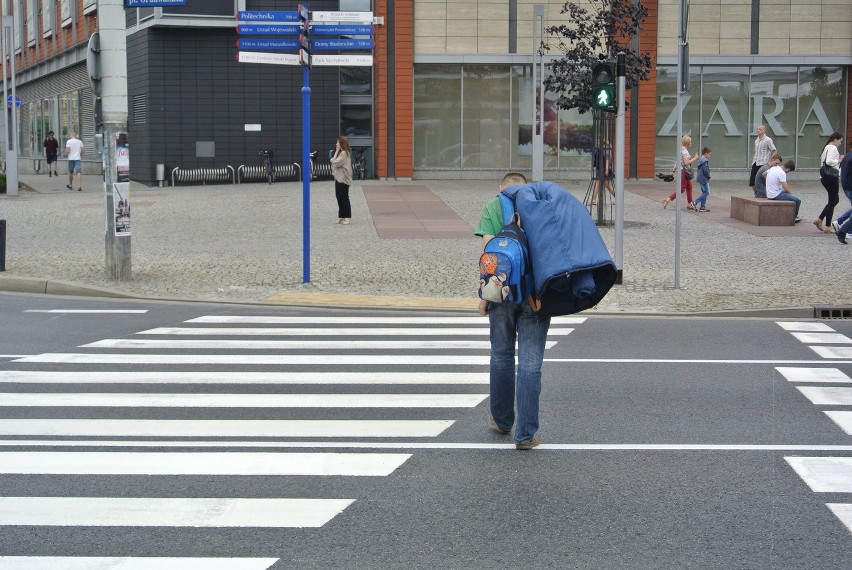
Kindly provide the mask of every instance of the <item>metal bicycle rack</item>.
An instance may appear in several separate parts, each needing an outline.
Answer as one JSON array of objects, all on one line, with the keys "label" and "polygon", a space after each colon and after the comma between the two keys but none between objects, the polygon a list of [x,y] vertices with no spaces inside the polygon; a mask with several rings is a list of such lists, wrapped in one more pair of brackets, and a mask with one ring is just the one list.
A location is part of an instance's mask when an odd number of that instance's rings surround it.
[{"label": "metal bicycle rack", "polygon": [[177,167],[172,170],[171,178],[172,186],[176,186],[176,182],[187,183],[200,183],[204,184],[229,182],[235,185],[236,181],[235,171],[232,166],[228,166],[219,168],[196,168],[184,169]]}]

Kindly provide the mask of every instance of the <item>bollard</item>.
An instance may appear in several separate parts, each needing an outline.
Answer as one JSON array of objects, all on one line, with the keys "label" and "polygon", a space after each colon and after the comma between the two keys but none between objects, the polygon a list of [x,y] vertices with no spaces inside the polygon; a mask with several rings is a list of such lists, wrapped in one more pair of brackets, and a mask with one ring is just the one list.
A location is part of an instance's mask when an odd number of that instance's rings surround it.
[{"label": "bollard", "polygon": [[0,272],[5,271],[5,262],[6,240],[6,220],[0,220]]}]

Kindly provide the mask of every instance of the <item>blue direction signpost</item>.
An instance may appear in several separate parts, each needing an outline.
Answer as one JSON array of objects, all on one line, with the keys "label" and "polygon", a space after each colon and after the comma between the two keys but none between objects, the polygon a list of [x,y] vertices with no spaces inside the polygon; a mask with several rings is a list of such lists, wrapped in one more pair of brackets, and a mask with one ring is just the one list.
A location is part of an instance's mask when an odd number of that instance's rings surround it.
[{"label": "blue direction signpost", "polygon": [[[310,167],[310,89],[309,72],[312,65],[322,62],[326,65],[372,65],[372,56],[347,55],[313,56],[313,50],[373,50],[372,12],[311,12],[306,4],[299,4],[297,11],[243,11],[238,13],[237,33],[242,36],[298,36],[292,39],[274,38],[238,38],[238,62],[266,63],[290,65],[301,64],[303,68],[302,107],[303,219],[303,283],[310,283],[310,182],[312,174]],[[370,38],[333,38],[313,39],[313,35],[320,36],[370,36]],[[298,56],[287,54],[268,54],[262,52],[298,50]]]},{"label": "blue direction signpost", "polygon": [[[22,105],[22,101],[20,97],[16,96],[15,97],[15,102],[14,100],[15,106],[16,108],[20,108]],[[7,98],[7,107],[10,108],[12,107],[12,97],[10,94]]]}]

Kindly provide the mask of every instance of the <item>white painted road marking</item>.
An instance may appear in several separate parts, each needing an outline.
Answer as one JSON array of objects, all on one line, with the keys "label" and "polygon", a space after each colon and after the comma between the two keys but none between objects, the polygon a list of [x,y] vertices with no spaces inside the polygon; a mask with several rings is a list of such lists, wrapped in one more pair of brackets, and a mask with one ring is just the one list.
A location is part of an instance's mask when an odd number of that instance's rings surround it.
[{"label": "white painted road marking", "polygon": [[[204,336],[211,335],[244,336],[395,336],[489,336],[489,327],[473,328],[423,328],[397,327],[389,329],[385,328],[318,328],[224,327],[220,328],[202,327],[193,328],[187,327],[160,327],[135,333],[142,335],[149,335]],[[550,328],[547,336],[567,336],[576,329],[570,328]]]},{"label": "white painted road marking", "polygon": [[248,354],[197,354],[193,355],[167,354],[94,354],[72,353],[46,353],[15,360],[12,362],[83,364],[162,364],[166,365],[185,364],[279,365],[309,365],[313,364],[341,366],[350,365],[412,365],[425,366],[448,365],[474,365],[483,366],[489,363],[489,355],[474,356],[448,355],[399,355],[381,354],[369,355],[347,354],[336,354],[332,356],[320,354],[306,355],[296,354],[292,355],[270,354],[266,355]]},{"label": "white painted road marking", "polygon": [[793,332],[792,334],[795,338],[804,343],[810,343],[817,344],[821,343],[830,344],[852,344],[852,339],[842,334],[838,333]]},{"label": "white painted road marking", "polygon": [[808,346],[820,356],[827,359],[852,359],[852,347],[836,346]]},{"label": "white painted road marking", "polygon": [[834,405],[847,406],[852,405],[852,387],[827,387],[805,386],[797,386],[797,389],[811,401],[814,405]]},{"label": "white painted road marking", "polygon": [[168,393],[0,393],[0,407],[51,407],[56,406],[99,407],[170,407],[279,408],[436,408],[475,407],[487,398],[487,394],[270,394]]},{"label": "white painted road marking", "polygon": [[42,313],[65,314],[143,314],[148,312],[148,310],[111,310],[89,309],[53,309],[49,310],[24,310],[25,313]]},{"label": "white painted road marking", "polygon": [[852,492],[852,457],[784,457],[787,462],[814,492],[826,492],[847,493]]},{"label": "white painted road marking", "polygon": [[173,558],[155,557],[0,557],[0,570],[266,570],[277,562],[278,558],[201,558],[179,557]]},{"label": "white painted road marking", "polygon": [[827,505],[831,511],[835,514],[848,529],[852,533],[852,504],[827,503]]},{"label": "white painted road marking", "polygon": [[[487,317],[478,316],[464,317],[449,317],[445,316],[423,317],[348,317],[344,316],[332,317],[294,317],[272,316],[221,316],[204,316],[184,321],[190,323],[210,324],[214,323],[223,324],[306,324],[310,325],[323,324],[457,324],[481,325],[489,323]],[[583,317],[560,316],[551,318],[551,324],[582,324],[587,319]]]},{"label": "white painted road marking", "polygon": [[[139,349],[170,349],[181,350],[192,349],[233,350],[237,349],[248,350],[490,350],[490,341],[458,340],[352,340],[246,340],[224,339],[195,339],[189,340],[179,339],[169,340],[132,338],[134,339],[106,339],[82,345],[82,348]],[[552,348],[557,342],[554,341],[546,341],[546,349]]]},{"label": "white painted road marking", "polygon": [[274,528],[293,527],[321,527],[355,501],[346,499],[261,499],[207,498],[110,498],[88,497],[0,497],[0,525],[152,527],[200,527],[211,528],[234,527]]},{"label": "white painted road marking", "polygon": [[776,323],[787,331],[825,332],[832,332],[835,330],[823,323],[815,322],[790,322],[780,321]]},{"label": "white painted road marking", "polygon": [[285,385],[300,384],[308,385],[341,384],[364,385],[384,385],[393,384],[408,385],[431,384],[450,385],[489,384],[489,373],[421,372],[391,373],[387,372],[261,372],[135,371],[108,372],[68,371],[0,371],[0,383],[30,383],[39,384],[74,383],[132,384],[136,383],[155,384],[265,384]]},{"label": "white painted road marking", "polygon": [[411,454],[379,453],[218,452],[0,452],[0,474],[112,475],[203,475],[226,476],[291,476],[295,475],[328,476],[388,476],[410,458]]},{"label": "white painted road marking", "polygon": [[780,372],[789,382],[806,382],[829,383],[852,383],[852,379],[840,370],[836,368],[810,368],[788,367],[776,367],[776,370]]},{"label": "white painted road marking", "polygon": [[79,419],[0,419],[0,435],[15,436],[78,436],[141,437],[300,437],[304,438],[355,437],[436,437],[453,424],[453,420],[163,420]]},{"label": "white painted road marking", "polygon": [[824,411],[842,430],[849,435],[852,435],[852,412],[848,411]]}]

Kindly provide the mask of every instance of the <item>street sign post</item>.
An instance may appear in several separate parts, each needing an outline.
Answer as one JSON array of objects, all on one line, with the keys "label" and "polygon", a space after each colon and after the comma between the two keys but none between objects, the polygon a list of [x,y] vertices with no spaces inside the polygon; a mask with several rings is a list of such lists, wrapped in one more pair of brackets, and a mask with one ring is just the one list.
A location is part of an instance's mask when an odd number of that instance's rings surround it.
[{"label": "street sign post", "polygon": [[[306,4],[299,4],[296,11],[239,11],[237,33],[242,36],[298,36],[294,38],[240,38],[237,42],[239,62],[281,65],[301,65],[303,69],[302,107],[303,223],[303,283],[310,283],[310,183],[312,175],[310,165],[310,93],[309,71],[313,65],[338,66],[373,66],[373,56],[364,54],[314,55],[314,50],[372,50],[374,46],[373,37],[373,12],[311,12]],[[325,37],[316,40],[313,36],[369,36],[369,38]],[[267,52],[298,50],[296,54]]]},{"label": "street sign post", "polygon": [[[22,101],[20,97],[16,96],[15,95],[14,103],[16,108],[20,108],[22,105]],[[13,100],[11,95],[10,94],[7,98],[7,107],[10,108],[12,107],[12,102]]]}]

